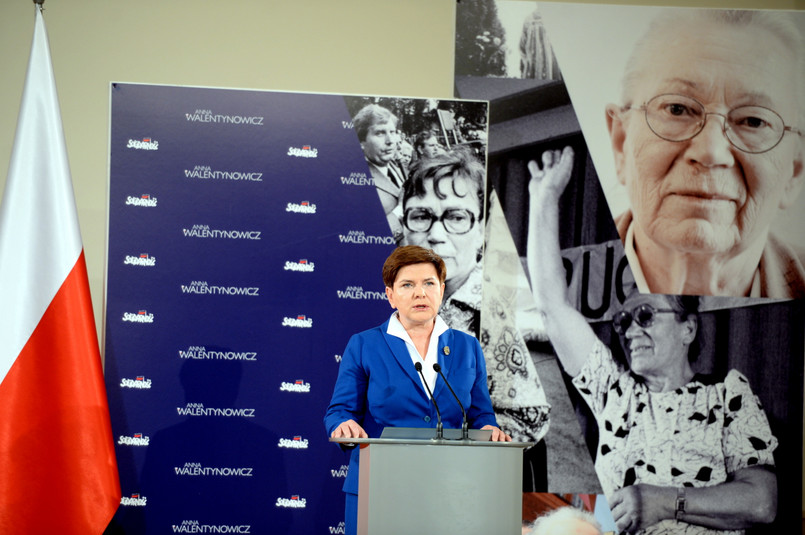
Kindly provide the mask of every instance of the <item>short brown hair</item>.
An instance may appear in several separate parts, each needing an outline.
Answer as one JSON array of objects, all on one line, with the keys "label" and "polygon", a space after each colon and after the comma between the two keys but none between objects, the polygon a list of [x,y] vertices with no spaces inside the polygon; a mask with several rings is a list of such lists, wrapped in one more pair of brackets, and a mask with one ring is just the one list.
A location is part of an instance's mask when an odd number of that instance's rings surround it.
[{"label": "short brown hair", "polygon": [[404,267],[410,265],[424,263],[430,263],[435,267],[440,283],[444,283],[446,276],[446,267],[442,258],[431,249],[426,249],[420,246],[414,245],[407,245],[395,248],[384,263],[382,273],[384,283],[386,287],[392,288],[399,272]]}]

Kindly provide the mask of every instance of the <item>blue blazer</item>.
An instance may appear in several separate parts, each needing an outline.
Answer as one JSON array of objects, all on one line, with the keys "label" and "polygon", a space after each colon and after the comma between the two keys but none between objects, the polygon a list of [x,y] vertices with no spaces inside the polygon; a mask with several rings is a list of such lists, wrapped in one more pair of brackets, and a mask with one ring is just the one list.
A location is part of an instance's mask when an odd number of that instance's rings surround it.
[{"label": "blue blazer", "polygon": [[[332,398],[324,419],[328,437],[341,422],[352,419],[361,425],[371,438],[379,437],[384,427],[437,427],[437,412],[426,394],[403,339],[387,334],[388,320],[384,324],[352,336],[344,352]],[[438,339],[438,362],[467,412],[470,428],[480,428],[486,425],[497,425],[488,390],[485,361],[479,342],[474,337],[448,328]],[[441,377],[437,376],[433,394],[441,412],[444,428],[460,428],[462,420],[461,410]],[[354,448],[351,453],[348,474],[342,489],[346,492],[358,494],[358,472],[359,448]]]}]

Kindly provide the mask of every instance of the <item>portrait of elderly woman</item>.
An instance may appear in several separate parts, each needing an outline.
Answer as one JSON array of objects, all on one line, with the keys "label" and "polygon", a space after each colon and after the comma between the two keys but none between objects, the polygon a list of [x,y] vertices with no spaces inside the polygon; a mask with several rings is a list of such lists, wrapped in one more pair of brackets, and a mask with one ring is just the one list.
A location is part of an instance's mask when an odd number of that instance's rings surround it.
[{"label": "portrait of elderly woman", "polygon": [[[802,205],[796,205],[803,182],[804,48],[801,33],[805,20],[801,13],[691,9],[623,8],[579,11],[561,18],[562,6],[546,6],[544,10],[555,49],[577,111],[637,283],[640,290],[671,294],[796,298],[805,296],[805,251],[801,241]],[[583,38],[593,44],[597,28],[606,28],[608,36],[618,34],[609,21],[623,29],[623,35],[642,34],[631,46],[622,69],[617,66],[612,47],[588,52],[569,36],[593,32]],[[615,75],[622,72],[619,98],[597,86],[589,90],[591,77]],[[607,73],[589,66],[596,60],[610,67]],[[584,50],[585,58],[572,59],[571,50]],[[635,27],[647,19],[652,20],[643,33]],[[581,108],[589,100],[595,101],[596,110]],[[595,153],[594,140],[599,141],[600,151]]]},{"label": "portrait of elderly woman", "polygon": [[485,168],[469,151],[457,148],[430,158],[421,158],[412,165],[408,181],[403,186],[402,199],[403,221],[403,244],[420,246],[431,249],[444,259],[447,269],[444,296],[440,314],[451,328],[478,336],[482,278],[482,267],[480,262],[483,244],[483,207]]},{"label": "portrait of elderly woman", "polygon": [[744,529],[773,522],[777,511],[777,482],[773,455],[778,444],[766,415],[745,376],[734,368],[717,377],[695,373],[693,365],[700,349],[699,297],[631,293],[612,319],[612,328],[622,347],[627,362],[621,362],[576,309],[568,303],[558,240],[559,217],[556,196],[564,189],[571,174],[573,150],[544,152],[540,164],[531,161],[529,225],[538,230],[529,235],[527,258],[534,297],[543,316],[549,339],[561,364],[596,419],[599,434],[595,460],[596,471],[620,531],[644,534],[675,533],[700,534],[742,533]]}]

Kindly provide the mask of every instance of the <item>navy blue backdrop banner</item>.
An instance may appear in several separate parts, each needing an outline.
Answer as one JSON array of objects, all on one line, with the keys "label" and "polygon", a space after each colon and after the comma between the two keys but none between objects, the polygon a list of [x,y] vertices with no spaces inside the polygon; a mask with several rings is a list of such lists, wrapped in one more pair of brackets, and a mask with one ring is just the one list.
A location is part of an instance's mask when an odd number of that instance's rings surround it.
[{"label": "navy blue backdrop banner", "polygon": [[383,322],[390,313],[381,277],[381,264],[396,244],[351,121],[352,113],[343,95],[312,94],[112,83],[111,92],[109,222],[105,341],[106,379],[124,498],[107,533],[343,533],[343,484],[348,458],[327,439],[322,420],[333,389],[341,352],[352,334]]}]

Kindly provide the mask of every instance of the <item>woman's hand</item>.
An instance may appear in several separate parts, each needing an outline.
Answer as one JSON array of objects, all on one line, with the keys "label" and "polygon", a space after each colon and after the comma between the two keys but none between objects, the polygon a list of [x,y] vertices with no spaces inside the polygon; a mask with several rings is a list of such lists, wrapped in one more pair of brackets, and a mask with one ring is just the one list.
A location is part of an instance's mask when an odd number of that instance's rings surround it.
[{"label": "woman's hand", "polygon": [[676,492],[674,488],[657,486],[645,484],[637,484],[619,489],[613,492],[609,503],[615,523],[621,532],[630,533],[646,528],[664,519],[674,517],[673,508],[676,497]]},{"label": "woman's hand", "polygon": [[574,150],[568,145],[562,151],[556,150],[545,151],[542,155],[542,170],[534,160],[528,162],[528,169],[531,175],[528,187],[530,196],[533,198],[538,195],[548,195],[548,199],[555,202],[566,188],[572,173]]},{"label": "woman's hand", "polygon": [[481,428],[483,430],[491,430],[492,432],[491,441],[496,442],[511,442],[512,440],[510,436],[497,427],[490,425],[486,425]]},{"label": "woman's hand", "polygon": [[358,423],[351,419],[340,424],[331,434],[331,438],[368,438],[368,435],[362,427]]},{"label": "woman's hand", "polygon": [[[726,482],[704,487],[686,487],[686,505],[682,520],[687,523],[718,530],[742,530],[773,522],[777,512],[777,480],[772,468],[765,466],[752,466],[735,471]],[[645,528],[662,520],[674,518],[677,488],[638,484],[616,490],[608,500],[616,524],[620,530],[629,533]]]}]

